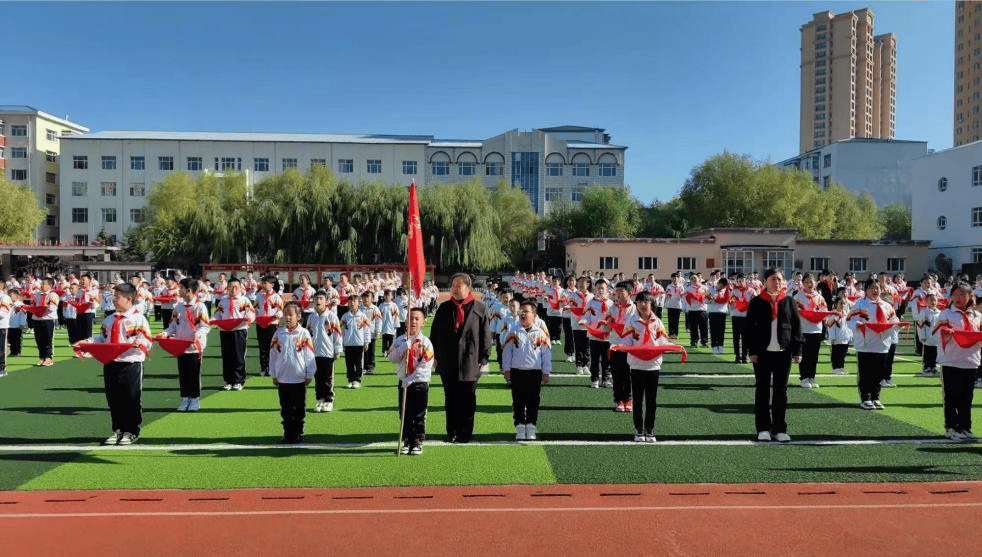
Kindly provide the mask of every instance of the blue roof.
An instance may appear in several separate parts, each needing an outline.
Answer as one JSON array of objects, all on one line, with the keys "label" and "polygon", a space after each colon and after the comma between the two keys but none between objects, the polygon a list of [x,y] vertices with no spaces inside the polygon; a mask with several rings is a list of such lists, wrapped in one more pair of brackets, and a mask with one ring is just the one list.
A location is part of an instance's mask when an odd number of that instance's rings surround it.
[{"label": "blue roof", "polygon": [[72,136],[68,139],[145,140],[222,141],[259,142],[335,143],[403,144],[429,144],[434,136],[422,135],[347,134],[295,133],[253,132],[189,132],[167,131],[103,131]]}]

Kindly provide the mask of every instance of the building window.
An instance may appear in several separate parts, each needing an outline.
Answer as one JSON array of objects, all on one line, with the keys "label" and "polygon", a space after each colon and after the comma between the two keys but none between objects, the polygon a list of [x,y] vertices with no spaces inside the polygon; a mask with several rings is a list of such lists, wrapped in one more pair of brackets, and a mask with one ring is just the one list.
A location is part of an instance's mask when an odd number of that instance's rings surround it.
[{"label": "building window", "polygon": [[188,157],[186,163],[187,161],[187,171],[199,171],[203,170],[203,157]]},{"label": "building window", "polygon": [[141,209],[130,209],[130,222],[139,224],[144,222],[144,211]]},{"label": "building window", "polygon": [[905,258],[887,258],[887,272],[905,272]]},{"label": "building window", "polygon": [[573,162],[573,176],[580,177],[589,176],[589,164],[585,162]]},{"label": "building window", "polygon": [[158,166],[159,170],[164,171],[172,171],[174,168],[174,157],[170,156],[159,156],[158,159]]},{"label": "building window", "polygon": [[45,160],[50,163],[56,163],[58,159],[58,157],[57,153],[49,151],[46,151],[45,156]]},{"label": "building window", "polygon": [[113,197],[117,195],[117,186],[116,182],[101,182],[101,196],[111,196]]},{"label": "building window", "polygon": [[947,220],[945,216],[939,216],[937,220],[937,229],[942,230],[946,229],[947,224]]},{"label": "building window", "polygon": [[813,257],[810,261],[810,271],[822,271],[830,269],[830,258],[826,257]]},{"label": "building window", "polygon": [[282,164],[282,170],[285,171],[290,168],[298,168],[298,159],[294,158],[283,158],[281,162]]},{"label": "building window", "polygon": [[434,175],[444,176],[445,175],[449,175],[449,168],[450,164],[449,161],[434,161],[431,166],[431,173]]},{"label": "building window", "polygon": [[353,173],[353,159],[338,159],[338,172],[343,174],[348,173]]},{"label": "building window", "polygon": [[823,177],[823,186],[826,188],[828,188],[830,184],[831,180],[830,181],[830,176],[827,175]]},{"label": "building window", "polygon": [[474,175],[475,171],[475,162],[461,162],[459,165],[459,175],[466,176],[470,176]]},{"label": "building window", "polygon": [[402,175],[417,175],[417,161],[402,161]]},{"label": "building window", "polygon": [[832,157],[831,154],[825,154],[823,158],[823,168],[827,168],[831,167],[831,161]]},{"label": "building window", "polygon": [[785,274],[793,268],[793,262],[792,260],[793,252],[787,251],[767,251],[764,260],[764,268],[776,268],[785,271]]},{"label": "building window", "polygon": [[73,241],[75,245],[82,246],[88,245],[88,235],[82,234],[74,234],[73,237]]},{"label": "building window", "polygon": [[102,208],[102,223],[112,223],[116,222],[116,208]]},{"label": "building window", "polygon": [[102,156],[101,159],[102,170],[116,170],[116,156]]},{"label": "building window", "polygon": [[677,270],[682,271],[688,271],[695,270],[696,266],[696,257],[677,257]]},{"label": "building window", "polygon": [[977,227],[982,226],[982,207],[976,207],[972,209],[972,217],[971,222],[973,227]]},{"label": "building window", "polygon": [[858,272],[862,273],[867,272],[867,258],[855,257],[851,257],[849,260],[849,272]]},{"label": "building window", "polygon": [[74,196],[83,197],[87,195],[87,182],[72,182],[72,195]]},{"label": "building window", "polygon": [[15,137],[27,137],[27,125],[10,125],[10,136]]},{"label": "building window", "polygon": [[504,163],[500,162],[491,162],[486,164],[486,175],[491,176],[503,176],[503,171]]},{"label": "building window", "polygon": [[146,194],[146,190],[145,183],[131,183],[130,188],[130,197],[144,197]]},{"label": "building window", "polygon": [[51,172],[47,172],[46,171],[45,176],[46,183],[53,184],[55,184],[57,180],[57,176],[55,173]]},{"label": "building window", "polygon": [[972,170],[972,186],[978,186],[982,185],[982,166],[975,166]]},{"label": "building window", "polygon": [[46,129],[46,139],[49,141],[56,141],[58,138],[58,133],[54,130]]},{"label": "building window", "polygon": [[11,181],[26,181],[28,178],[26,169],[11,169]]},{"label": "building window", "polygon": [[571,200],[574,202],[578,202],[582,201],[582,198],[584,189],[583,187],[579,187],[573,189],[571,193]]},{"label": "building window", "polygon": [[254,158],[254,172],[269,172],[269,158]]},{"label": "building window", "polygon": [[50,194],[46,194],[46,204],[49,205],[54,205],[56,202],[56,194],[52,194],[48,193]]},{"label": "building window", "polygon": [[947,191],[946,190],[948,186],[948,181],[946,177],[941,177],[938,181],[938,190],[941,192]]},{"label": "building window", "polygon": [[971,252],[972,260],[973,263],[982,263],[982,248],[973,248]]},{"label": "building window", "polygon": [[658,267],[658,257],[638,257],[638,270],[656,270]]},{"label": "building window", "polygon": [[546,164],[547,176],[554,177],[561,177],[563,174],[563,164],[558,162],[547,162]]},{"label": "building window", "polygon": [[310,162],[310,167],[319,166],[326,167],[326,159],[311,159]]},{"label": "building window", "polygon": [[231,157],[215,157],[214,162],[214,167],[216,171],[232,171],[241,170],[241,158]]},{"label": "building window", "polygon": [[613,270],[618,269],[619,265],[618,257],[599,257],[599,268],[602,270]]},{"label": "building window", "polygon": [[545,188],[545,200],[550,202],[559,200],[561,198],[562,192],[561,188]]},{"label": "building window", "polygon": [[72,223],[88,223],[88,208],[72,208]]},{"label": "building window", "polygon": [[46,215],[46,225],[49,226],[56,226],[57,222],[57,215],[53,213]]},{"label": "building window", "polygon": [[141,156],[131,156],[131,170],[145,170],[145,157]]},{"label": "building window", "polygon": [[739,273],[749,274],[753,269],[753,252],[748,250],[726,250],[724,256],[726,271],[727,275]]},{"label": "building window", "polygon": [[612,163],[602,162],[599,169],[600,176],[605,177],[612,177],[616,176],[616,164]]},{"label": "building window", "polygon": [[380,174],[382,171],[382,161],[378,159],[370,159],[366,161],[366,172],[369,174]]}]

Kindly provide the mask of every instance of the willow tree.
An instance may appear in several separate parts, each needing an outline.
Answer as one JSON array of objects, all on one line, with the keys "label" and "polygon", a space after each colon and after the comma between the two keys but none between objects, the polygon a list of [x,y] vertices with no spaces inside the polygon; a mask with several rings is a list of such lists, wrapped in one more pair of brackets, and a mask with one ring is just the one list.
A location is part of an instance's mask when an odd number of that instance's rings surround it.
[{"label": "willow tree", "polygon": [[504,264],[506,260],[496,235],[500,225],[496,211],[490,210],[491,204],[490,193],[476,178],[463,183],[429,185],[420,189],[420,207],[423,232],[427,242],[427,259],[448,270],[467,269],[471,270],[494,269]]},{"label": "willow tree", "polygon": [[37,200],[30,186],[26,184],[20,186],[10,183],[0,171],[0,241],[9,242],[25,242],[30,241],[36,228],[45,218],[45,211],[38,206]]},{"label": "willow tree", "polygon": [[281,175],[270,177],[255,185],[251,205],[255,225],[254,242],[251,248],[258,259],[281,263],[304,262],[332,262],[336,245],[341,236],[335,217],[339,187],[338,181],[333,171],[325,167],[315,166],[306,175],[291,169]]}]

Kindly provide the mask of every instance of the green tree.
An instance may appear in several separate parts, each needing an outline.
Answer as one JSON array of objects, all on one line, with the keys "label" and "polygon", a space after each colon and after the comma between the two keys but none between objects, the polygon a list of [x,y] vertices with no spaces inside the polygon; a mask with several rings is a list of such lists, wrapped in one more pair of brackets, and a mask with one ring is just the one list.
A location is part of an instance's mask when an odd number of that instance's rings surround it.
[{"label": "green tree", "polygon": [[476,178],[463,183],[427,185],[419,190],[419,200],[427,261],[449,270],[470,270],[495,269],[507,262],[496,234],[500,226],[496,212],[488,210],[491,205],[491,199],[488,191]]},{"label": "green tree", "polygon": [[911,240],[912,216],[910,208],[900,203],[893,203],[878,209],[878,217],[879,223],[883,226],[885,235],[884,238],[890,240]]},{"label": "green tree", "polygon": [[527,268],[531,257],[537,249],[537,236],[541,228],[539,217],[535,212],[528,196],[518,187],[513,187],[504,180],[499,180],[497,187],[491,197],[492,204],[495,210],[498,225],[496,233],[503,253],[512,267]]},{"label": "green tree", "polygon": [[35,196],[30,186],[26,184],[18,186],[8,181],[0,171],[0,241],[21,243],[30,241],[36,228],[45,218],[45,211],[39,207]]},{"label": "green tree", "polygon": [[619,187],[596,186],[585,189],[580,205],[573,213],[573,228],[580,235],[591,237],[623,238],[637,236],[641,222],[641,205],[631,194],[627,188]]}]

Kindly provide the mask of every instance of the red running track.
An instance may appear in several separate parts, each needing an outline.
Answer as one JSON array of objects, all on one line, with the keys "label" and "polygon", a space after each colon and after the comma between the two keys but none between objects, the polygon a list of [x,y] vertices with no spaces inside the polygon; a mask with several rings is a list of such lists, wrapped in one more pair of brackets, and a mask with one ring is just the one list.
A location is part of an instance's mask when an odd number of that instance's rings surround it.
[{"label": "red running track", "polygon": [[142,555],[359,555],[363,556],[586,555],[622,556],[637,555],[960,555],[979,553],[974,535],[982,518],[982,482],[901,484],[743,484],[494,486],[401,488],[23,492],[0,492],[0,545],[3,555]]}]

